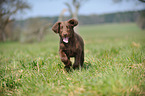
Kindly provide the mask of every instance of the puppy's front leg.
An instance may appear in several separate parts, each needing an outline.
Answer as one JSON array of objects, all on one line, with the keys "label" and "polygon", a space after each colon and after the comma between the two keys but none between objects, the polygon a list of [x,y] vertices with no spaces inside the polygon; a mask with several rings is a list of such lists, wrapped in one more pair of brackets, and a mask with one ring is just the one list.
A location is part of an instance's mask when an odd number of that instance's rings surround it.
[{"label": "puppy's front leg", "polygon": [[65,55],[65,51],[64,53],[60,48],[59,52],[61,60],[65,65],[65,68],[70,68],[70,67],[72,64],[70,60],[70,58],[68,58],[66,54]]}]

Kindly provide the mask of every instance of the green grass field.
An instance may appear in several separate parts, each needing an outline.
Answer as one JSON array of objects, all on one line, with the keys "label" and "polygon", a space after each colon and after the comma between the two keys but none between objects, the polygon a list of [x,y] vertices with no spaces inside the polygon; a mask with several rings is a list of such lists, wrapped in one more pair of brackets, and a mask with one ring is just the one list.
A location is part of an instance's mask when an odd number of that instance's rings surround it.
[{"label": "green grass field", "polygon": [[73,70],[69,73],[64,70],[64,64],[60,60],[58,52],[59,46],[59,36],[52,32],[48,34],[43,42],[39,43],[27,44],[23,44],[12,42],[0,43],[0,96],[7,95],[42,96],[47,96],[51,95],[58,96],[116,96],[135,96],[133,95],[141,96],[145,96],[145,31],[138,28],[136,24],[132,23],[123,23],[121,24],[111,24],[95,25],[79,26],[80,33],[83,38],[85,42],[85,57],[84,68],[77,70]]}]

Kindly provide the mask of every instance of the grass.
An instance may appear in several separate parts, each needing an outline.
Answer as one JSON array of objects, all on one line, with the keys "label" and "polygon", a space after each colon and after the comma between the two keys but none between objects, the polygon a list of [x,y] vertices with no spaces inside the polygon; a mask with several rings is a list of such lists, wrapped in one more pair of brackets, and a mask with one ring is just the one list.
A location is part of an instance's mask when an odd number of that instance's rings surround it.
[{"label": "grass", "polygon": [[40,96],[57,95],[62,96],[66,95],[73,96],[92,96],[97,95],[102,96],[115,96],[134,95],[141,96],[145,95],[145,35],[145,31],[141,30],[133,23],[124,23],[120,24],[114,24],[94,25],[80,26],[79,30],[81,35],[84,39],[85,43],[85,57],[84,68],[77,70],[73,70],[68,73],[63,69],[64,65],[60,60],[58,52],[59,44],[59,40],[58,36],[52,32],[47,36],[44,41],[40,43],[28,44],[22,44],[15,42],[0,43],[0,95],[11,95]]}]

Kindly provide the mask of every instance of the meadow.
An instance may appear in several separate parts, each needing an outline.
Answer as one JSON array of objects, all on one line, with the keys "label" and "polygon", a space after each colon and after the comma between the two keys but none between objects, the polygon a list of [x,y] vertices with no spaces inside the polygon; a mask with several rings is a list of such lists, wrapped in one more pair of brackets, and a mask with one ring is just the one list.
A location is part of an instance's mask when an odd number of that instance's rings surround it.
[{"label": "meadow", "polygon": [[30,44],[26,43],[12,42],[0,43],[0,96],[6,95],[31,96],[84,96],[131,96],[135,95],[137,96],[141,96],[145,95],[145,30],[139,29],[135,23],[122,23],[118,24],[113,24],[91,25],[79,26],[79,33],[83,38],[85,42],[85,58],[84,67],[77,70],[72,69],[69,73],[64,70],[64,65],[60,60],[58,51],[59,47],[59,36],[51,31],[45,38],[42,42],[38,43],[34,43]]}]

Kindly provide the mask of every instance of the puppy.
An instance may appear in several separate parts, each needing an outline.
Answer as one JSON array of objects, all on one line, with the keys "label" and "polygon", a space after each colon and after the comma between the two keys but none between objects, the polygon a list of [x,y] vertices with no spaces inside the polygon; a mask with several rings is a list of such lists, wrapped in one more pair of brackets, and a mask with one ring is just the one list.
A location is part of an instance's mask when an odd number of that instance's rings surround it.
[{"label": "puppy", "polygon": [[78,34],[74,32],[74,27],[78,25],[78,21],[74,19],[70,19],[70,20],[62,22],[57,22],[53,25],[52,29],[54,32],[59,34],[60,38],[60,43],[59,52],[61,60],[65,65],[65,68],[71,68],[69,67],[73,65],[72,64],[70,60],[70,57],[74,57],[75,59],[73,66],[73,69],[79,68],[79,66],[83,66],[84,58],[84,44],[83,40]]}]

